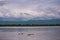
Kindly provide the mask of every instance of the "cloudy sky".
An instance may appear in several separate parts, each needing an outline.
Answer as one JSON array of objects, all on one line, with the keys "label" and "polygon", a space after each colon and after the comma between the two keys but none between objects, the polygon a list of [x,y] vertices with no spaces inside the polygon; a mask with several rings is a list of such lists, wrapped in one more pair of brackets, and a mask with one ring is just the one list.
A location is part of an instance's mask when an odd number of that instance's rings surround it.
[{"label": "cloudy sky", "polygon": [[50,19],[60,19],[60,0],[0,0],[0,18],[18,18],[24,20],[29,20],[34,19],[37,20],[35,19],[39,20]]}]

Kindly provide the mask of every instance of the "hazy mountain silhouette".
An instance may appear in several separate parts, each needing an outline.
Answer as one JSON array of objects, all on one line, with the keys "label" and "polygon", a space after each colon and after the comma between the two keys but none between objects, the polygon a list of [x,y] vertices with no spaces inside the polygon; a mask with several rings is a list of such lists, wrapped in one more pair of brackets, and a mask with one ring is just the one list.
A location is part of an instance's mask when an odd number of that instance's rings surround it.
[{"label": "hazy mountain silhouette", "polygon": [[0,23],[13,23],[24,24],[60,24],[60,19],[56,19],[46,20],[32,20],[24,21],[20,19],[9,19],[11,20],[7,19],[8,20],[1,18],[0,19]]}]

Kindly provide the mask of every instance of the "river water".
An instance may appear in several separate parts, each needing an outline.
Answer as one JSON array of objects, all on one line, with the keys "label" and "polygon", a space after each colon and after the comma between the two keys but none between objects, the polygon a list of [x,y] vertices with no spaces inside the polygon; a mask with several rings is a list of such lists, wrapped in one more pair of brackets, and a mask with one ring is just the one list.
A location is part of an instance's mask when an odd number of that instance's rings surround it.
[{"label": "river water", "polygon": [[28,27],[23,26],[25,27],[15,27],[17,26],[13,27],[7,27],[9,26],[5,27],[0,27],[0,40],[60,40],[60,27],[58,26],[47,26],[49,27],[44,26],[44,27],[42,26],[38,27],[40,26],[36,27],[38,26],[32,27],[28,26]]}]

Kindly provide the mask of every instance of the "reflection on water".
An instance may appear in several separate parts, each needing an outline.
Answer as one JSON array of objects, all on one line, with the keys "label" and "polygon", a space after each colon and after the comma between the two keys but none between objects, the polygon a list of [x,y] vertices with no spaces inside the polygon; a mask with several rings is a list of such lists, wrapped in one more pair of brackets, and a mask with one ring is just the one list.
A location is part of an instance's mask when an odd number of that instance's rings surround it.
[{"label": "reflection on water", "polygon": [[11,28],[7,27],[9,28],[5,27],[7,28],[2,27],[4,28],[0,28],[0,40],[60,40],[60,27],[32,27],[34,28],[30,27],[26,27],[24,28],[21,27],[17,28],[19,27],[14,28],[16,27]]}]

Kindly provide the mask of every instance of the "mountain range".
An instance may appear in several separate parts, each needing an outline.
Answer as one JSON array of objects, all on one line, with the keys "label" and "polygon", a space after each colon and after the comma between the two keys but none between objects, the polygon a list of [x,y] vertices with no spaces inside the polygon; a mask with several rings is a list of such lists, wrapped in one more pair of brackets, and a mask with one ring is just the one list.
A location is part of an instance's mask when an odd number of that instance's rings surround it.
[{"label": "mountain range", "polygon": [[56,19],[46,20],[32,20],[24,21],[20,19],[9,19],[11,20],[7,19],[8,20],[1,18],[0,19],[0,25],[2,23],[9,24],[13,23],[16,24],[14,23],[19,24],[60,24],[60,19]]}]

